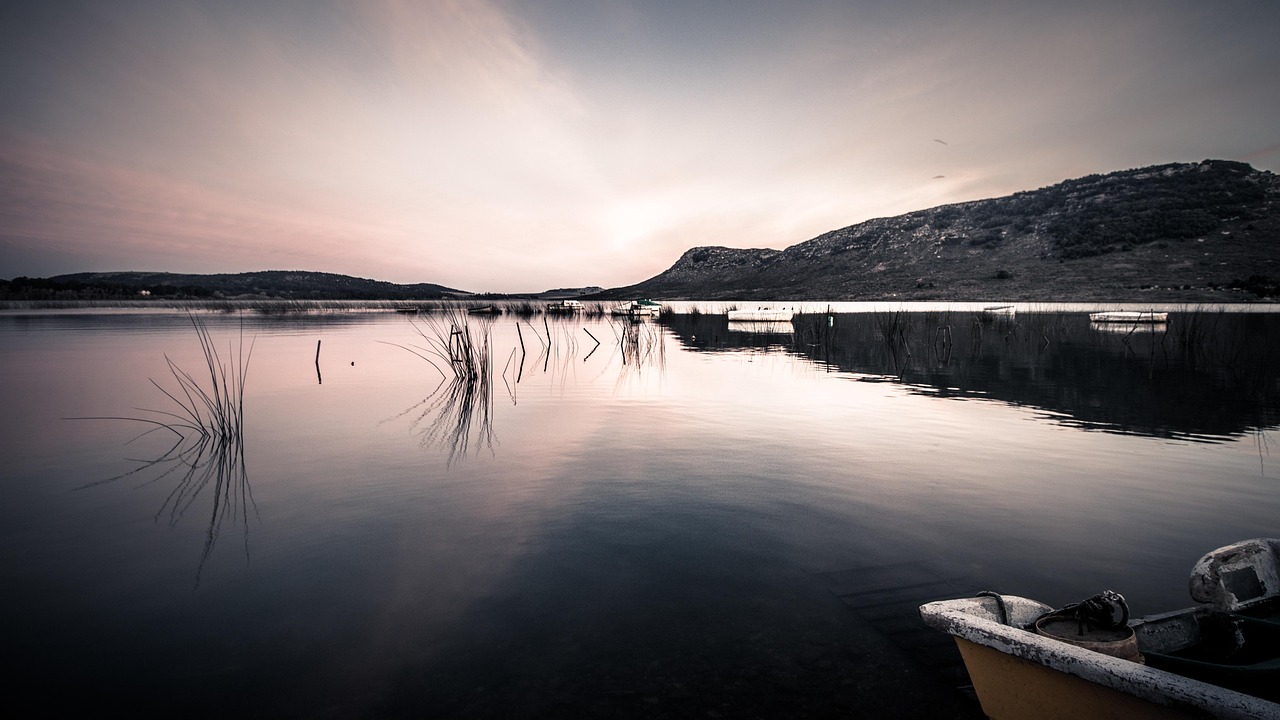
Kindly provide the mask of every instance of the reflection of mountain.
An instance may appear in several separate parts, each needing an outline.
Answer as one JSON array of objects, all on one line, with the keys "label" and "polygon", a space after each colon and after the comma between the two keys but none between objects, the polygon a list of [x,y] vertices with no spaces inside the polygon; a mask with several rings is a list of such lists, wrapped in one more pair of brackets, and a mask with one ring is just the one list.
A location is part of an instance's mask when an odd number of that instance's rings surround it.
[{"label": "reflection of mountain", "polygon": [[796,316],[794,335],[731,333],[723,316],[673,316],[667,323],[687,349],[710,352],[751,348],[770,348],[795,354],[837,371],[886,378],[933,396],[962,399],[982,398],[1047,410],[1064,423],[1088,428],[1165,437],[1229,436],[1280,424],[1280,314],[1173,314],[1164,332],[1103,333],[1092,330],[1086,314],[1019,314],[1015,320],[984,321],[974,313],[872,313],[835,315],[830,327],[827,315]]}]

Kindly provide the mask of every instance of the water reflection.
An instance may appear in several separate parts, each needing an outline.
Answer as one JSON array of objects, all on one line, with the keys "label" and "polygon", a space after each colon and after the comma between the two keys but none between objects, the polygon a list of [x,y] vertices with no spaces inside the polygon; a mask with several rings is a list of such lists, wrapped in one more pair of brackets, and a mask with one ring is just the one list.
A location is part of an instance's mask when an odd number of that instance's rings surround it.
[{"label": "water reflection", "polygon": [[492,386],[486,374],[483,381],[456,375],[443,381],[426,397],[408,408],[397,417],[413,416],[410,426],[411,431],[417,435],[422,446],[438,445],[448,450],[448,465],[468,454],[471,448],[492,450],[494,442],[492,415]]},{"label": "water reflection", "polygon": [[744,332],[729,326],[724,315],[673,315],[666,322],[686,348],[704,352],[773,349],[805,358],[830,371],[899,382],[918,392],[952,399],[984,399],[1040,408],[1058,423],[1088,429],[1195,440],[1234,438],[1256,429],[1275,427],[1280,419],[1280,317],[1268,314],[1174,313],[1165,326],[1096,329],[1084,313],[1023,313],[1013,317],[993,317],[973,312],[811,314],[795,316],[792,334]]},{"label": "water reflection", "polygon": [[[513,341],[510,350],[495,350],[493,318],[455,314],[411,323],[417,336],[415,343],[386,343],[402,348],[429,363],[442,377],[431,393],[383,423],[407,417],[422,446],[437,446],[446,450],[448,466],[475,451],[492,450],[495,443],[494,398],[496,385],[493,357],[507,357],[498,374],[512,405],[518,405],[521,386],[536,378],[562,392],[571,379],[591,385],[616,367],[618,384],[627,383],[647,369],[666,370],[666,330],[659,324],[617,318],[580,331],[588,340],[580,340],[573,319],[551,321],[544,317],[539,324],[521,318],[508,325],[499,325]],[[592,361],[600,368],[595,375],[577,380],[577,365]],[[610,329],[615,341],[609,345],[601,327]]]},{"label": "water reflection", "polygon": [[[52,422],[58,417],[172,402],[145,385],[147,376],[169,380],[161,350],[196,349],[183,318],[102,325],[31,331],[0,322],[0,379],[9,408],[0,503],[6,601],[20,622],[9,645],[26,660],[16,680],[23,688],[52,671],[79,689],[76,706],[112,698],[153,715],[206,707],[207,714],[521,716],[788,714],[802,696],[811,716],[831,716],[881,694],[855,674],[896,657],[832,591],[830,579],[847,571],[883,583],[862,569],[918,557],[986,586],[1063,604],[1109,586],[1124,592],[1135,607],[1168,608],[1184,596],[1186,567],[1207,548],[1268,533],[1278,512],[1274,481],[1257,473],[1265,452],[1248,443],[1169,443],[1055,427],[1111,406],[1079,410],[1104,392],[1095,382],[1117,371],[1146,397],[1183,392],[1170,378],[1186,376],[1238,398],[1252,381],[1274,391],[1274,323],[1244,330],[1171,320],[1163,337],[1103,335],[1072,316],[975,320],[976,311],[931,317],[802,316],[789,332],[730,332],[726,318],[681,318],[634,327],[601,319],[466,319],[473,342],[490,346],[494,458],[481,452],[443,474],[422,471],[444,462],[444,451],[424,452],[405,429],[431,405],[477,408],[449,388],[454,371],[378,341],[426,346],[404,316],[244,321],[260,331],[248,397],[252,444],[220,474],[216,446],[186,456],[212,473],[207,480],[181,466],[145,491],[122,491],[169,469],[158,464],[106,488],[66,493],[86,480],[119,474],[118,425]],[[190,573],[211,508],[222,514],[221,538],[193,594]],[[240,562],[233,523],[261,508],[251,567]],[[133,456],[162,457],[175,440],[163,429],[126,448]],[[147,520],[165,500],[161,517],[188,518],[175,532]],[[1235,411],[1210,402],[1201,412],[1216,427]],[[234,334],[235,317],[206,318],[216,335]],[[324,385],[313,382],[317,337],[323,337]],[[906,602],[886,618],[910,620],[916,609]],[[431,401],[393,423],[386,420],[428,396]],[[196,355],[174,355],[188,371],[203,364]],[[477,451],[479,416],[472,418],[470,454]],[[241,457],[254,467],[252,496]],[[1058,395],[1037,386],[1062,381]]]},{"label": "water reflection", "polygon": [[1107,333],[1124,336],[1130,336],[1136,334],[1164,334],[1168,328],[1167,323],[1130,323],[1096,322],[1091,321],[1090,329],[1095,332]]},{"label": "water reflection", "polygon": [[448,465],[467,455],[473,444],[478,449],[492,449],[494,439],[492,419],[493,388],[492,377],[492,319],[488,316],[471,316],[459,310],[438,317],[428,315],[420,322],[410,323],[418,337],[418,344],[396,345],[427,361],[441,376],[441,381],[430,394],[401,413],[397,417],[416,415],[410,425],[423,446],[438,445],[448,448]]},{"label": "water reflection", "polygon": [[759,335],[790,335],[794,333],[794,327],[791,321],[747,321],[729,320],[728,325],[729,332]]},{"label": "water reflection", "polygon": [[661,370],[665,369],[666,360],[664,334],[661,327],[650,323],[622,320],[613,324],[617,337],[624,373],[651,367]]}]

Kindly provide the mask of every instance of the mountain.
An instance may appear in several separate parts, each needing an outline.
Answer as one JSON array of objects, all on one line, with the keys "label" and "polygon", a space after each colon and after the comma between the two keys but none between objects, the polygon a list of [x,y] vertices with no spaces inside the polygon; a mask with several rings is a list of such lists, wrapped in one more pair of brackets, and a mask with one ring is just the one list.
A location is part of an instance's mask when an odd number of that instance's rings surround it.
[{"label": "mountain", "polygon": [[1280,296],[1280,177],[1234,161],[1208,160],[1200,163],[1169,164],[1085,177],[1005,197],[948,205],[844,227],[782,250],[697,247],[689,250],[668,270],[642,283],[605,292],[606,297],[767,300],[956,300],[1229,302]]},{"label": "mountain", "polygon": [[15,278],[10,284],[10,292],[15,293],[19,287],[69,293],[82,297],[117,297],[125,295],[135,295],[144,290],[155,296],[281,298],[286,299],[384,299],[388,300],[435,299],[467,294],[442,286],[428,283],[403,285],[330,273],[299,271],[264,271],[235,274],[184,274],[157,272],[111,272],[66,274],[42,280]]}]

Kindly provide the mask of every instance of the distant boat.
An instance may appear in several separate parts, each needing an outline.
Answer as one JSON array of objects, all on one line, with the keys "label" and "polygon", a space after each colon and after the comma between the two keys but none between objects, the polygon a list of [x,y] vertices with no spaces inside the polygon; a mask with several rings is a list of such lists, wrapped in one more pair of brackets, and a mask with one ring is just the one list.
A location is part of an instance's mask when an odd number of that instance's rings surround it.
[{"label": "distant boat", "polygon": [[993,318],[998,317],[1014,317],[1016,313],[1015,306],[1010,305],[985,306],[981,312],[984,317],[989,317]]},{"label": "distant boat", "polygon": [[585,306],[581,301],[572,299],[565,299],[558,303],[553,303],[547,306],[546,311],[550,313],[571,314],[585,311]]},{"label": "distant boat", "polygon": [[755,309],[737,310],[728,311],[728,319],[732,322],[744,321],[757,322],[786,322],[791,320],[793,316],[793,311],[786,309],[776,309],[760,307]]},{"label": "distant boat", "polygon": [[1165,312],[1143,311],[1106,311],[1090,313],[1090,321],[1097,323],[1127,323],[1131,324],[1142,323],[1166,323],[1169,315]]},{"label": "distant boat", "polygon": [[647,299],[634,300],[611,309],[611,314],[615,316],[640,317],[655,317],[660,314],[661,304]]},{"label": "distant boat", "polygon": [[497,312],[497,309],[493,306],[484,306],[480,307],[476,307],[468,309],[468,314],[493,314]]}]

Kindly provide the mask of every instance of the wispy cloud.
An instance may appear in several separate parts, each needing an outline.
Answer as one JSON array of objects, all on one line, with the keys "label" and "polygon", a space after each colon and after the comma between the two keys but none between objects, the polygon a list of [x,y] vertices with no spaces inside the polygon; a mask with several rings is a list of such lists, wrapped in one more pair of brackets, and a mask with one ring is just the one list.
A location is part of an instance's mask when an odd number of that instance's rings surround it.
[{"label": "wispy cloud", "polygon": [[11,275],[144,266],[175,270],[315,269],[484,290],[524,290],[575,284],[627,285],[659,272],[693,244],[782,247],[860,220],[1044,185],[1088,172],[1212,156],[1243,157],[1272,168],[1278,160],[1271,121],[1280,109],[1269,68],[1280,55],[1259,27],[1278,12],[1252,5],[1234,14],[1183,2],[1038,8],[996,1],[970,6],[924,3],[880,7],[817,1],[795,8],[748,4],[686,8],[619,3],[587,8],[553,1],[532,6],[480,1],[212,4],[193,1],[45,7],[8,18],[28,29],[0,52],[0,82],[14,101],[0,118],[0,254]]}]

